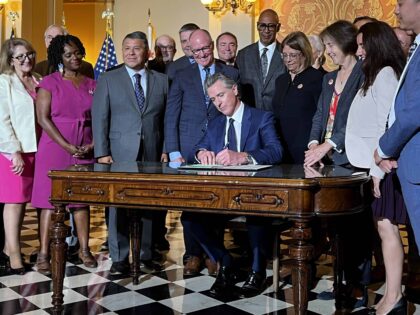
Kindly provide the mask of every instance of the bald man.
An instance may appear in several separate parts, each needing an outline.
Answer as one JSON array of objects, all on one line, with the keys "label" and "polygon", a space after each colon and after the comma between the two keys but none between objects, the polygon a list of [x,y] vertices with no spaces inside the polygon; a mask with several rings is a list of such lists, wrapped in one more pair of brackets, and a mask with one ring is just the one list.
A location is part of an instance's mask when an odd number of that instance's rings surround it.
[{"label": "bald man", "polygon": [[167,67],[173,61],[176,51],[176,45],[174,39],[168,35],[161,35],[156,39],[155,44],[155,59],[148,61],[148,67],[150,70],[154,70],[161,73],[166,73]]},{"label": "bald man", "polygon": [[248,46],[239,51],[236,59],[236,63],[239,70],[241,92],[243,101],[251,106],[268,111],[272,111],[272,101],[275,89],[275,82],[278,77],[285,72],[285,68],[281,54],[281,44],[276,40],[276,36],[279,31],[281,26],[277,13],[273,10],[267,9],[260,14],[257,24],[259,36],[259,41]]},{"label": "bald man", "polygon": [[[47,50],[52,39],[59,35],[67,35],[67,31],[62,27],[54,24],[47,27],[44,34],[45,43]],[[42,76],[48,75],[52,73],[52,69],[48,67],[48,60],[44,60],[37,63],[34,68],[34,72],[38,73]],[[86,61],[82,61],[80,72],[84,75],[90,78],[94,79],[94,73],[92,65]]]},{"label": "bald man", "polygon": [[[165,128],[164,133],[166,150],[169,154],[170,162],[195,162],[193,149],[204,134],[207,128],[208,122],[220,114],[204,91],[204,82],[206,77],[215,73],[221,73],[230,78],[236,81],[238,78],[238,71],[233,67],[215,61],[214,54],[214,43],[208,31],[200,29],[192,32],[189,38],[189,46],[194,57],[195,63],[178,70],[175,75],[169,92],[165,117]],[[203,252],[197,241],[192,237],[191,232],[187,230],[184,225],[185,259],[184,275],[194,275],[200,272],[201,259]],[[182,216],[182,222],[192,214],[184,212]]]}]

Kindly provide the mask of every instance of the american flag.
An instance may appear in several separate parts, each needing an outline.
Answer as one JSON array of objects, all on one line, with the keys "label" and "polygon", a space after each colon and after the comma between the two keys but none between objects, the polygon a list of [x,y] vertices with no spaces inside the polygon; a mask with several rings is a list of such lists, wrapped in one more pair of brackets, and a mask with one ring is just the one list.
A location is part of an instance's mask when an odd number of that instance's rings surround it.
[{"label": "american flag", "polygon": [[109,33],[107,32],[100,52],[95,66],[94,71],[95,79],[97,80],[100,74],[108,69],[117,65],[118,64],[113,41]]}]

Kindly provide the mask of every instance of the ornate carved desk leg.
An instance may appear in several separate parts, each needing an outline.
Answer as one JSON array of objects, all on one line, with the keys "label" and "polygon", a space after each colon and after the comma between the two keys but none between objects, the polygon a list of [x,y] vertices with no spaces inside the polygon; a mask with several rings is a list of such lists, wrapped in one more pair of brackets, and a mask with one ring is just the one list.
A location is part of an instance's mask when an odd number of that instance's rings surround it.
[{"label": "ornate carved desk leg", "polygon": [[141,226],[140,217],[140,211],[137,209],[129,209],[130,225],[130,244],[132,256],[131,273],[134,285],[139,285],[140,269],[140,253],[141,235],[141,231],[140,224]]},{"label": "ornate carved desk leg", "polygon": [[291,229],[291,234],[293,241],[289,248],[289,253],[292,260],[292,274],[293,296],[295,308],[295,314],[298,315],[306,314],[308,303],[308,293],[309,289],[308,284],[308,279],[310,279],[311,271],[310,263],[313,257],[313,253],[314,249],[312,244],[309,242],[312,237],[312,232],[309,225],[310,219],[293,219],[294,225]]},{"label": "ornate carved desk leg", "polygon": [[61,314],[63,309],[63,282],[65,274],[65,269],[67,249],[67,244],[64,239],[69,235],[70,228],[64,224],[66,211],[65,205],[55,205],[55,211],[52,217],[53,224],[49,232],[49,234],[51,241],[50,247],[51,253],[51,262],[53,285],[53,293],[52,298],[53,310],[53,314]]}]

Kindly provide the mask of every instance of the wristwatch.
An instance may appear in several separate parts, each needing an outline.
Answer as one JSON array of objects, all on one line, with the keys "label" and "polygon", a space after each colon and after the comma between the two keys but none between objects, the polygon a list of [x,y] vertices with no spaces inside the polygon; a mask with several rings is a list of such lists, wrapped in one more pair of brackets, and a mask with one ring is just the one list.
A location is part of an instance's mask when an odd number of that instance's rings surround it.
[{"label": "wristwatch", "polygon": [[247,163],[248,164],[254,164],[254,161],[251,155],[249,154],[248,153],[246,157]]}]

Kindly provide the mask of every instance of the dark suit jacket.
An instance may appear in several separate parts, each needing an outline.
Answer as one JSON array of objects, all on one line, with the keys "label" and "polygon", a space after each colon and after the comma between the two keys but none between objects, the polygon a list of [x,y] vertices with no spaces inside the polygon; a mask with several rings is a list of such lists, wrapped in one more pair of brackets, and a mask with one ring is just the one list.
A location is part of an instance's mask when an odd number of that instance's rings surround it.
[{"label": "dark suit jacket", "polygon": [[283,162],[291,164],[303,164],[305,153],[307,146],[312,125],[312,119],[317,108],[317,103],[321,92],[322,86],[323,74],[318,70],[310,67],[296,75],[293,82],[289,73],[287,72],[281,75],[276,81],[276,88],[273,100],[273,110],[276,120],[276,125],[280,138],[285,150]]},{"label": "dark suit jacket", "polygon": [[174,80],[176,72],[187,67],[191,65],[191,64],[188,57],[184,55],[185,56],[181,57],[174,61],[170,63],[166,69],[166,72],[168,76],[170,84],[173,80]]},{"label": "dark suit jacket", "polygon": [[[358,61],[354,67],[348,79],[338,102],[337,110],[333,127],[331,140],[337,145],[337,150],[333,150],[332,159],[334,164],[339,165],[347,164],[348,161],[345,150],[345,135],[348,113],[352,102],[364,80],[364,76],[361,68],[362,62]],[[323,80],[322,91],[317,104],[317,110],[313,118],[309,141],[317,140],[320,144],[324,142],[326,131],[326,127],[329,115],[329,110],[332,98],[338,70],[337,70],[324,75]]]},{"label": "dark suit jacket", "polygon": [[[38,73],[43,77],[48,75],[54,72],[51,68],[49,70],[48,64],[48,60],[43,60],[35,65],[34,70],[34,72]],[[92,79],[94,79],[94,71],[92,65],[88,62],[87,62],[83,60],[82,61],[80,69],[80,73]]]},{"label": "dark suit jacket", "polygon": [[[198,65],[194,64],[189,67],[179,70],[170,88],[165,116],[165,144],[167,152],[172,152],[179,151],[186,161],[194,161],[194,155],[191,153],[195,145],[202,137],[207,127],[208,122],[220,114],[211,102],[207,107]],[[237,69],[220,63],[216,63],[215,73],[222,73],[236,81],[238,80],[238,73]]]},{"label": "dark suit jacket", "polygon": [[[242,121],[241,135],[240,152],[247,152],[256,160],[258,164],[279,164],[282,158],[282,147],[277,135],[274,124],[274,118],[272,113],[253,108],[245,105]],[[226,116],[221,115],[209,122],[207,131],[192,153],[195,154],[200,149],[204,149],[215,152],[216,154],[224,149],[226,126]]]},{"label": "dark suit jacket", "polygon": [[[380,139],[379,143],[383,153],[390,157],[399,158],[399,167],[406,169],[403,173],[407,175],[407,180],[412,183],[420,184],[420,84],[420,48],[417,48],[408,65],[408,67],[400,80],[398,93],[394,105],[396,120]],[[416,244],[420,244],[419,239]]]},{"label": "dark suit jacket", "polygon": [[251,106],[268,111],[272,111],[272,101],[275,90],[275,82],[278,77],[286,71],[281,54],[281,46],[278,42],[270,63],[265,82],[263,82],[262,72],[260,59],[260,55],[257,42],[246,47],[239,51],[236,59],[236,63],[239,70],[240,77],[241,97],[243,101]]},{"label": "dark suit jacket", "polygon": [[145,108],[141,113],[137,103],[132,81],[125,67],[121,67],[112,71],[103,73],[99,79],[94,96],[92,110],[93,132],[95,146],[94,151],[96,158],[111,155],[114,161],[160,161],[163,144],[163,124],[168,85],[167,75],[147,70],[147,88]]}]

